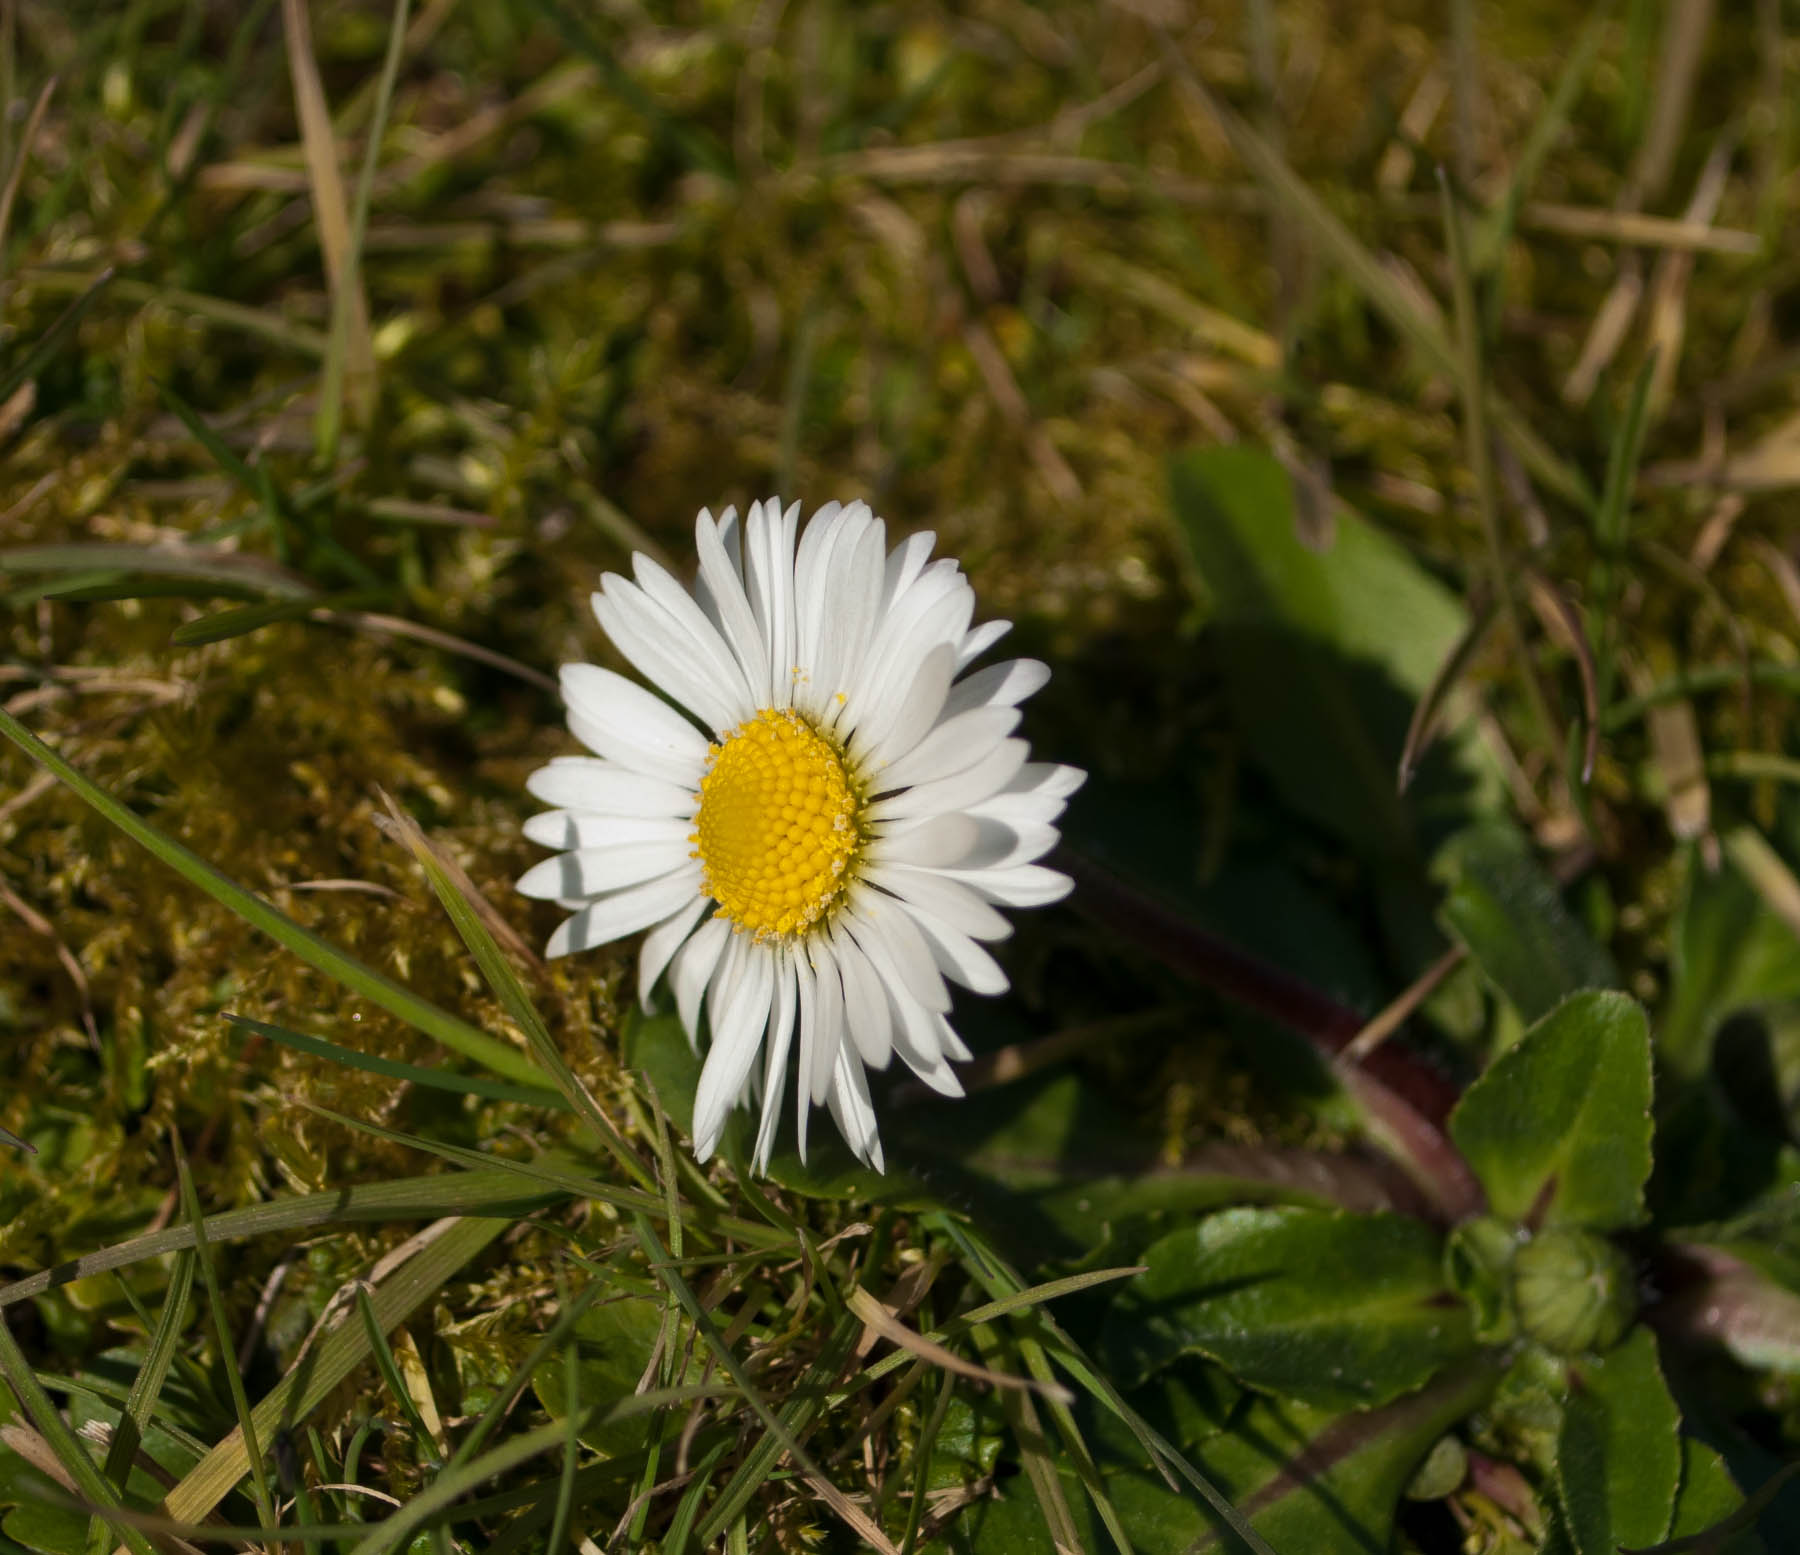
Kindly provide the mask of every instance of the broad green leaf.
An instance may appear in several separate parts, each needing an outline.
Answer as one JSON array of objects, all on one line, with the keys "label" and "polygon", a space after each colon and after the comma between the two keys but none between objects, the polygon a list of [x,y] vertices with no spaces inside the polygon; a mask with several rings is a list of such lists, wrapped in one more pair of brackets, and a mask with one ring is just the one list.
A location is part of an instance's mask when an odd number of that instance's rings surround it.
[{"label": "broad green leaf", "polygon": [[[1425,1389],[1377,1410],[1334,1414],[1272,1399],[1257,1399],[1234,1419],[1231,1430],[1213,1436],[1196,1450],[1201,1465],[1272,1548],[1286,1555],[1370,1555],[1393,1548],[1395,1510],[1404,1489],[1433,1443],[1489,1396],[1497,1374],[1492,1364],[1480,1359],[1453,1370]],[[1108,1437],[1111,1452],[1102,1455],[1108,1490],[1135,1548],[1147,1555],[1241,1555],[1244,1547],[1192,1493],[1173,1492],[1146,1468],[1133,1442]],[[1021,1476],[1002,1481],[998,1497],[966,1508],[952,1531],[951,1548],[975,1555],[1057,1555]],[[1087,1550],[1100,1550],[1102,1536],[1077,1494],[1073,1474],[1062,1476]]]},{"label": "broad green leaf", "polygon": [[1534,1025],[1471,1086],[1449,1119],[1451,1135],[1486,1189],[1493,1212],[1505,1220],[1608,1230],[1634,1224],[1643,1218],[1643,1188],[1651,1167],[1651,1066],[1648,1027],[1641,1007],[1622,993],[1590,992],[1574,995]]},{"label": "broad green leaf", "polygon": [[[1669,1540],[1689,1539],[1719,1528],[1741,1512],[1752,1517],[1754,1509],[1745,1510],[1745,1497],[1719,1453],[1705,1443],[1684,1435],[1680,1441],[1682,1463],[1681,1481],[1669,1534]],[[1706,1555],[1763,1555],[1764,1544],[1751,1527],[1736,1527],[1720,1536],[1719,1542],[1706,1546]]]},{"label": "broad green leaf", "polygon": [[1621,1545],[1636,1548],[1659,1543],[1669,1530],[1681,1475],[1680,1415],[1662,1377],[1653,1333],[1641,1325],[1617,1349],[1574,1366],[1557,1443],[1556,1480],[1567,1529],[1578,1555],[1613,1555]]},{"label": "broad green leaf", "polygon": [[1710,1058],[1713,1038],[1724,1021],[1735,1012],[1800,997],[1800,940],[1770,909],[1730,859],[1709,870],[1696,848],[1687,850],[1684,882],[1671,931],[1671,988],[1658,1025],[1658,1051],[1675,1071],[1687,1076],[1704,1072]]},{"label": "broad green leaf", "polygon": [[1103,1341],[1116,1374],[1141,1379],[1181,1354],[1206,1354],[1247,1385],[1319,1408],[1372,1408],[1426,1384],[1436,1372],[1473,1349],[1468,1309],[1443,1283],[1439,1235],[1420,1222],[1393,1215],[1358,1216],[1296,1208],[1228,1210],[1156,1242],[1143,1256],[1149,1271],[1121,1295],[1108,1317]]},{"label": "broad green leaf", "polygon": [[[1289,805],[1329,829],[1365,858],[1414,861],[1420,853],[1412,811],[1398,797],[1395,772],[1413,707],[1467,627],[1466,613],[1453,594],[1416,564],[1399,545],[1353,514],[1339,513],[1335,543],[1323,556],[1303,545],[1294,528],[1290,479],[1274,456],[1250,448],[1220,447],[1189,452],[1171,463],[1173,509],[1209,600],[1209,624],[1235,720],[1255,757]],[[1468,800],[1473,780],[1464,742],[1450,740],[1426,760],[1414,797],[1431,799],[1434,810],[1452,814]],[[1456,772],[1440,755],[1445,749],[1462,754]]]},{"label": "broad green leaf", "polygon": [[1620,978],[1608,954],[1600,948],[1568,909],[1555,882],[1538,863],[1525,836],[1507,823],[1487,822],[1459,833],[1440,851],[1435,866],[1450,882],[1442,913],[1450,930],[1528,1024],[1546,1016],[1562,999],[1582,989],[1616,987]]},{"label": "broad green leaf", "polygon": [[[584,1313],[575,1325],[578,1411],[602,1408],[633,1394],[644,1376],[665,1318],[666,1304],[659,1298],[627,1294],[603,1300]],[[581,1441],[605,1455],[620,1455],[644,1446],[644,1421],[596,1421],[582,1429]],[[539,1399],[556,1419],[571,1413],[562,1354],[549,1356],[532,1372],[532,1385]],[[677,1365],[668,1386],[686,1386],[703,1380],[699,1358],[689,1356],[685,1366]],[[688,1341],[677,1331],[674,1336],[677,1356],[688,1355]]]}]

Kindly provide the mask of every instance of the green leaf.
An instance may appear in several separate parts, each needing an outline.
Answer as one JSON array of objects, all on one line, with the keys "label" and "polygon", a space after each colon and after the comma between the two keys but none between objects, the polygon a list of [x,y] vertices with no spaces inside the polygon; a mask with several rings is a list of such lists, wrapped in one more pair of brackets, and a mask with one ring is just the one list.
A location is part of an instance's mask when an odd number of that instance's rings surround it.
[{"label": "green leaf", "polygon": [[1566,1526],[1578,1555],[1614,1555],[1620,1546],[1640,1547],[1659,1543],[1670,1529],[1681,1473],[1679,1413],[1661,1374],[1653,1333],[1641,1326],[1617,1349],[1572,1368],[1571,1385],[1557,1442],[1556,1479]]},{"label": "green leaf", "polygon": [[[578,1411],[603,1408],[635,1393],[646,1371],[667,1311],[663,1300],[641,1295],[620,1295],[594,1305],[574,1325]],[[643,1420],[606,1422],[597,1420],[581,1429],[581,1441],[605,1455],[621,1455],[644,1446],[645,1426]],[[563,1356],[554,1354],[535,1367],[531,1380],[535,1393],[552,1416],[561,1419],[572,1413]],[[689,1339],[677,1330],[671,1337],[678,1356],[687,1355],[686,1364],[675,1366],[668,1387],[700,1383],[703,1369],[699,1358],[690,1353]]]},{"label": "green leaf", "polygon": [[1676,1072],[1691,1076],[1706,1070],[1714,1038],[1723,1021],[1737,1011],[1800,997],[1800,943],[1728,857],[1717,869],[1708,869],[1697,848],[1689,848],[1685,862],[1685,881],[1671,930],[1671,989],[1658,1026],[1658,1051]]},{"label": "green leaf", "polygon": [[1542,1018],[1566,997],[1583,989],[1617,987],[1620,978],[1611,960],[1568,909],[1554,880],[1537,862],[1527,838],[1509,823],[1487,822],[1460,833],[1441,850],[1434,865],[1451,881],[1442,914],[1449,929],[1528,1024]]},{"label": "green leaf", "polygon": [[1640,1006],[1623,994],[1591,991],[1571,997],[1529,1029],[1517,1045],[1497,1059],[1466,1093],[1449,1119],[1451,1135],[1486,1189],[1493,1212],[1505,1220],[1609,1230],[1637,1223],[1644,1215],[1643,1187],[1651,1169],[1651,1063],[1647,1020]]},{"label": "green leaf", "polygon": [[[1219,446],[1183,454],[1171,464],[1173,510],[1209,600],[1209,622],[1235,720],[1254,755],[1289,804],[1331,831],[1365,857],[1411,859],[1419,852],[1411,813],[1398,797],[1395,773],[1414,704],[1467,628],[1466,612],[1452,593],[1418,566],[1401,547],[1352,513],[1339,513],[1332,550],[1322,555],[1303,546],[1295,530],[1290,479],[1279,462],[1265,451]],[[1423,769],[1442,788],[1444,763],[1434,754]],[[1470,773],[1454,775],[1466,790]],[[1413,797],[1431,792],[1426,780]]]},{"label": "green leaf", "polygon": [[1122,1294],[1109,1314],[1103,1343],[1116,1371],[1139,1380],[1181,1354],[1200,1353],[1218,1362],[1245,1384],[1320,1408],[1371,1408],[1424,1385],[1435,1373],[1473,1348],[1468,1309],[1444,1284],[1440,1237],[1424,1224],[1396,1215],[1357,1216],[1297,1208],[1228,1210],[1156,1242],[1143,1257],[1149,1271]]},{"label": "green leaf", "polygon": [[1736,1522],[1740,1515],[1754,1520],[1754,1508],[1747,1507],[1744,1496],[1720,1454],[1710,1446],[1686,1435],[1680,1441],[1682,1459],[1681,1482],[1668,1539],[1698,1541],[1700,1536],[1716,1532],[1718,1542],[1692,1546],[1708,1555],[1763,1555],[1764,1543],[1750,1526],[1734,1526],[1728,1531],[1720,1525]]}]

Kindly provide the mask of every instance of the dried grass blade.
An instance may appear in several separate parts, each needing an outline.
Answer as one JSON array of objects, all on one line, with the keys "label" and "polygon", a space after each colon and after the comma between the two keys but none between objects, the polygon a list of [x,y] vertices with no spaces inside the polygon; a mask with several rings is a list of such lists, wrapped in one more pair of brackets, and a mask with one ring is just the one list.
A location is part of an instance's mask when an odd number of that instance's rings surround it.
[{"label": "dried grass blade", "polygon": [[[1433,370],[1453,375],[1457,367],[1455,348],[1441,326],[1421,308],[1405,286],[1351,232],[1254,130],[1209,94],[1166,34],[1162,40],[1171,70],[1194,111],[1221,127],[1241,160],[1295,216],[1297,226],[1307,232],[1321,253],[1348,276],[1372,306],[1400,332]],[[1490,408],[1496,425],[1539,481],[1583,513],[1593,510],[1594,498],[1581,474],[1552,451],[1508,404],[1494,395]]]},{"label": "dried grass blade", "polygon": [[[376,1287],[371,1300],[378,1324],[385,1333],[404,1321],[462,1267],[513,1224],[501,1219],[460,1219]],[[276,1429],[303,1419],[368,1356],[368,1339],[360,1324],[343,1323],[313,1348],[251,1412],[257,1431],[271,1436]],[[222,1441],[170,1492],[165,1504],[172,1519],[194,1523],[213,1510],[242,1477],[248,1466],[243,1436],[236,1429]]]},{"label": "dried grass blade", "polygon": [[348,292],[344,376],[349,398],[360,414],[372,409],[375,377],[374,357],[366,300],[362,293],[360,278],[351,262],[351,232],[338,158],[336,141],[312,45],[311,25],[306,0],[282,0],[283,26],[315,217],[336,312],[338,294]]},{"label": "dried grass blade", "polygon": [[890,1341],[901,1349],[946,1371],[999,1388],[1024,1389],[1072,1403],[1074,1397],[1061,1385],[992,1370],[967,1360],[901,1322],[865,1287],[857,1286],[846,1299],[847,1306],[875,1334]]},{"label": "dried grass blade", "polygon": [[[386,54],[382,66],[341,269],[334,284],[328,345],[315,423],[317,448],[327,465],[335,459],[348,368],[358,347],[351,337],[359,306],[365,335],[368,329],[367,305],[362,275],[362,256],[375,173],[406,38],[410,0],[395,0]],[[372,338],[360,343],[367,354],[368,379],[349,383],[352,407],[360,418],[372,413],[374,394]],[[327,125],[326,143],[336,146],[332,130]]]}]

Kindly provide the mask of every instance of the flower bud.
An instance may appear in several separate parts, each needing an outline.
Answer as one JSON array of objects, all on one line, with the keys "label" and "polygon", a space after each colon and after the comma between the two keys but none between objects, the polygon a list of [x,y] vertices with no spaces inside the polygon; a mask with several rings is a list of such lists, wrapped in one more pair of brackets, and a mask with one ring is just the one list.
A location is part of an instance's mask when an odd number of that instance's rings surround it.
[{"label": "flower bud", "polygon": [[1512,1267],[1512,1302],[1522,1331],[1551,1350],[1566,1355],[1609,1349],[1621,1339],[1635,1316],[1637,1304],[1636,1282],[1630,1261],[1612,1242],[1591,1232],[1552,1228],[1541,1232],[1515,1252]]}]

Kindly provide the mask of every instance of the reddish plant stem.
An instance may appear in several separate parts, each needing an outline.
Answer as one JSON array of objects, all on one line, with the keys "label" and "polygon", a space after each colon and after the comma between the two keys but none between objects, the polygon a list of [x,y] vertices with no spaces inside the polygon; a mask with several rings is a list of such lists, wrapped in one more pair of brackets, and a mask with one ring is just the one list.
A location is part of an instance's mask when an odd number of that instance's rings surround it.
[{"label": "reddish plant stem", "polygon": [[[1173,970],[1300,1034],[1326,1059],[1336,1058],[1366,1024],[1357,1012],[1194,923],[1096,863],[1064,847],[1052,862],[1076,880],[1075,906],[1087,916],[1137,944]],[[1360,1109],[1373,1138],[1405,1168],[1444,1219],[1452,1222],[1483,1212],[1486,1203],[1481,1188],[1442,1126],[1457,1098],[1456,1090],[1443,1076],[1400,1047],[1390,1043],[1374,1050],[1360,1066],[1333,1065],[1336,1076]]]}]

